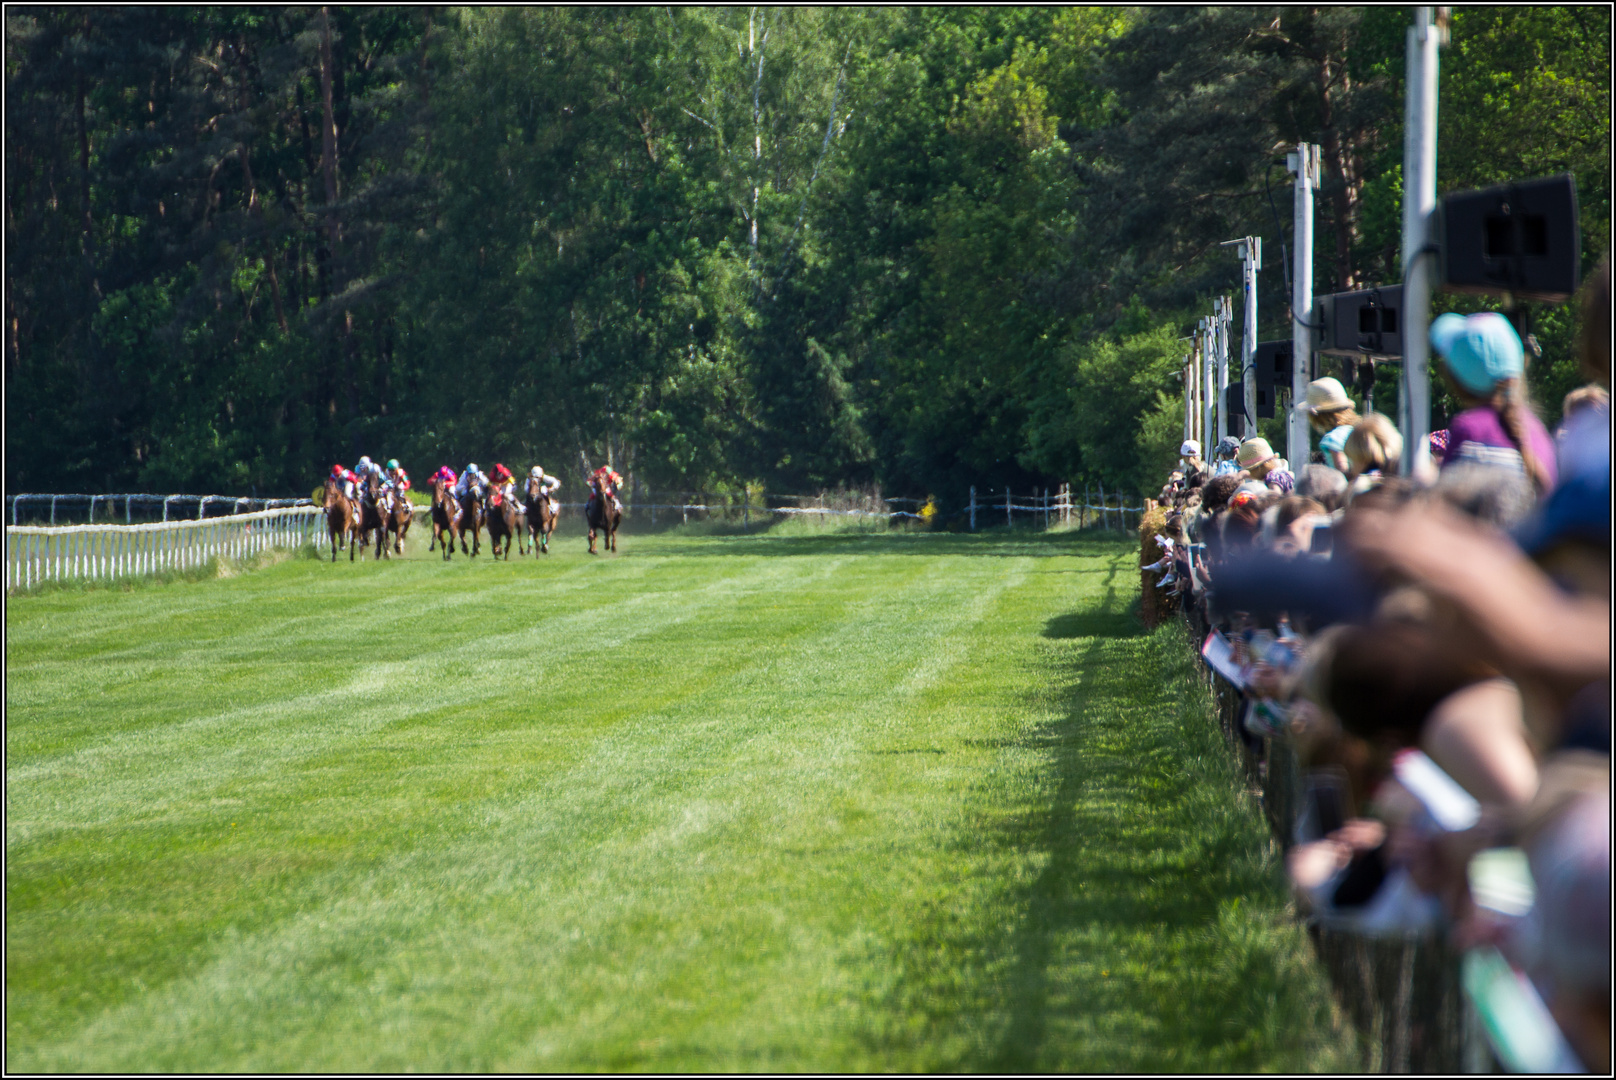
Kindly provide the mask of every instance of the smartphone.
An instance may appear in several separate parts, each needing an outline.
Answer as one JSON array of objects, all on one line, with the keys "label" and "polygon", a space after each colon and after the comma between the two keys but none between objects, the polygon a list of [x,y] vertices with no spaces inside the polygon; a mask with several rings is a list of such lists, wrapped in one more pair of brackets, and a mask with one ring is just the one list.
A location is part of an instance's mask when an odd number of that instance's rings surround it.
[{"label": "smartphone", "polygon": [[1332,901],[1337,908],[1362,906],[1371,900],[1384,882],[1387,875],[1387,868],[1383,853],[1384,845],[1373,850],[1355,852],[1345,874],[1333,894]]},{"label": "smartphone", "polygon": [[1311,771],[1307,777],[1304,797],[1313,828],[1319,838],[1325,837],[1342,827],[1351,815],[1350,798],[1344,771],[1336,768]]},{"label": "smartphone", "polygon": [[1333,546],[1333,530],[1331,522],[1326,521],[1314,525],[1309,549],[1312,554],[1331,554]]}]

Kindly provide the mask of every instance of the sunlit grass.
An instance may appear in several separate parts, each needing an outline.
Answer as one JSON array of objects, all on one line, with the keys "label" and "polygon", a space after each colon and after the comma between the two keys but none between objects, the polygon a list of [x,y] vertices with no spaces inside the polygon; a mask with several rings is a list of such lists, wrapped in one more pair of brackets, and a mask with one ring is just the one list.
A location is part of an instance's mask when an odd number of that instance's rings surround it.
[{"label": "sunlit grass", "polygon": [[1302,935],[1285,920],[1284,895],[1256,809],[1244,801],[1173,631],[1142,637],[1132,616],[1132,545],[1028,532],[978,536],[790,528],[715,539],[678,528],[625,538],[619,556],[591,559],[568,529],[547,559],[439,561],[413,533],[411,557],[387,563],[291,559],[228,578],[13,597],[7,612],[7,1070],[1033,1070],[1337,1068],[1329,1006]]}]

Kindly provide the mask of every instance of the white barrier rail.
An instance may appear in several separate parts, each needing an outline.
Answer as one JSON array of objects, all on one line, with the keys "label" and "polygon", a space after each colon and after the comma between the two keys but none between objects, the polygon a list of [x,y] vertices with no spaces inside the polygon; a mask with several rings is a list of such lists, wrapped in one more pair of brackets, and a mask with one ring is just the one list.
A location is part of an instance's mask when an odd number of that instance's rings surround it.
[{"label": "white barrier rail", "polygon": [[87,525],[58,527],[6,526],[6,586],[8,592],[48,582],[78,579],[103,580],[198,567],[215,557],[243,559],[273,548],[297,548],[314,537],[323,515],[322,507],[303,506],[206,519],[135,525]]},{"label": "white barrier rail", "polygon": [[233,514],[278,508],[314,505],[308,498],[291,498],[281,499],[216,495],[194,495],[134,493],[24,493],[6,496],[11,525],[18,525],[21,508],[25,505],[48,506],[50,527],[56,527],[57,507],[88,507],[88,524],[95,524],[97,507],[106,507],[105,513],[113,514],[121,506],[126,524],[132,524],[132,511],[135,506],[146,508],[161,507],[164,522],[169,521],[171,507],[177,512],[180,507],[195,505],[197,519],[205,518],[209,506],[230,507]]}]

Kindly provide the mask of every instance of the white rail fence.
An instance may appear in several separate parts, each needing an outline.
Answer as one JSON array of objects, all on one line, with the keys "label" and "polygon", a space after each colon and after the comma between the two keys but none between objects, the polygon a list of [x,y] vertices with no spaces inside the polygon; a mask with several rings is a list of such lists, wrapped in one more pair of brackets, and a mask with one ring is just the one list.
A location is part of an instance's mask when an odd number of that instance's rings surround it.
[{"label": "white rail fence", "polygon": [[1035,490],[1028,495],[1016,496],[1007,486],[1001,498],[995,494],[988,494],[985,501],[979,500],[977,488],[972,485],[966,512],[971,530],[978,528],[978,515],[982,516],[984,525],[998,524],[998,515],[1003,514],[1003,525],[1014,526],[1016,513],[1033,515],[1035,522],[1041,515],[1043,527],[1076,523],[1081,528],[1097,525],[1107,530],[1129,531],[1128,515],[1135,515],[1134,526],[1138,525],[1139,517],[1149,509],[1142,498],[1137,497],[1141,505],[1129,506],[1120,492],[1106,493],[1102,485],[1085,485],[1082,502],[1077,502],[1071,484],[1063,484],[1052,491],[1047,487]]},{"label": "white rail fence", "polygon": [[210,507],[226,510],[229,515],[270,509],[313,505],[309,499],[266,499],[209,494],[199,495],[135,493],[117,494],[49,493],[25,493],[6,497],[11,525],[21,525],[20,517],[25,507],[43,516],[48,509],[48,525],[56,527],[59,509],[67,514],[82,508],[87,510],[87,524],[95,524],[98,509],[108,523],[121,515],[126,525],[132,524],[136,509],[144,515],[161,511],[163,522],[191,516],[189,511],[194,507],[196,519],[205,518]]},{"label": "white rail fence", "polygon": [[199,567],[216,557],[243,559],[274,548],[294,549],[313,539],[322,527],[323,509],[305,505],[212,518],[133,525],[98,524],[54,527],[6,526],[6,591],[30,588],[45,582],[73,580],[104,580]]}]

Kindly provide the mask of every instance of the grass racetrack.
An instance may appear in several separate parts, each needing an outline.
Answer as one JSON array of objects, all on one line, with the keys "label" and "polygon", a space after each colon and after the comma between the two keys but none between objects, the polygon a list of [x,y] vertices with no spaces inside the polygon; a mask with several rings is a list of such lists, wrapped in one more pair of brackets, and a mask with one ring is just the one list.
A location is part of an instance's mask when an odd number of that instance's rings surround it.
[{"label": "grass racetrack", "polygon": [[1137,545],[1061,533],[705,535],[623,535],[620,555],[590,558],[579,535],[561,535],[546,561],[438,560],[415,532],[411,557],[384,564],[290,560],[236,577],[11,597],[6,615],[6,1066],[8,1071],[469,1070],[1250,1071],[1354,1068],[1305,935],[1287,919],[1284,884],[1255,803],[1243,795],[1176,626],[1145,636],[1134,616]]}]

